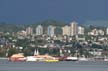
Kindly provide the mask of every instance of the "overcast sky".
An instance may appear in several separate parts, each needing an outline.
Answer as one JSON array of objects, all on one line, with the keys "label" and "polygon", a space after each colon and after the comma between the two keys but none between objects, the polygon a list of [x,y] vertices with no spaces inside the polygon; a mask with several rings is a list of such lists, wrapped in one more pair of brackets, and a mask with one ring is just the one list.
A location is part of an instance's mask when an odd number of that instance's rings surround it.
[{"label": "overcast sky", "polygon": [[56,20],[63,21],[67,22],[76,21],[80,23],[82,23],[87,20],[108,20],[108,0],[0,0],[0,22],[13,23],[19,24],[26,23],[28,24],[37,22],[45,20],[50,19]]}]

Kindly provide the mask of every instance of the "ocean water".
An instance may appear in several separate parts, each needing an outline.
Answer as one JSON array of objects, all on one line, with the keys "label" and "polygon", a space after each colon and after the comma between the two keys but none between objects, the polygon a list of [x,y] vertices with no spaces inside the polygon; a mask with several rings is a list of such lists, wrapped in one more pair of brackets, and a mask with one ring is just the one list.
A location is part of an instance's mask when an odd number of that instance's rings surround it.
[{"label": "ocean water", "polygon": [[38,62],[10,62],[6,60],[0,60],[0,71],[108,71],[108,62],[71,62],[73,61],[65,62],[67,61],[52,63]]}]

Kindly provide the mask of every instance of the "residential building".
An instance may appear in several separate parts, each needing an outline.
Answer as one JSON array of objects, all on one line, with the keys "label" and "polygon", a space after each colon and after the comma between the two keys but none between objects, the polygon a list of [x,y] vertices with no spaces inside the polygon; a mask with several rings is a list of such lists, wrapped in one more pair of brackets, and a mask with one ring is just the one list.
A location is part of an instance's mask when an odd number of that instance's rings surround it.
[{"label": "residential building", "polygon": [[69,25],[71,25],[70,28],[70,32],[71,36],[74,36],[78,34],[78,29],[77,22],[73,22]]},{"label": "residential building", "polygon": [[99,29],[101,30],[98,30],[98,34],[100,35],[104,35],[105,34],[103,30]]},{"label": "residential building", "polygon": [[63,27],[62,28],[63,35],[71,36],[70,35],[70,26],[67,25]]},{"label": "residential building", "polygon": [[84,35],[84,28],[80,26],[78,28],[78,34],[80,35]]},{"label": "residential building", "polygon": [[108,27],[106,30],[106,35],[108,35]]},{"label": "residential building", "polygon": [[94,29],[90,32],[88,32],[88,36],[89,35],[97,36],[98,34],[98,30],[96,29]]},{"label": "residential building", "polygon": [[104,31],[100,29],[101,30],[95,29],[92,30],[92,31],[87,34],[90,35],[97,36],[100,35],[104,35]]},{"label": "residential building", "polygon": [[33,33],[33,29],[31,27],[27,27],[29,28],[26,28],[26,34],[28,35],[32,35]]},{"label": "residential building", "polygon": [[43,26],[39,25],[36,27],[36,35],[42,35],[43,33]]},{"label": "residential building", "polygon": [[51,25],[47,27],[47,35],[53,37],[55,35],[54,31],[55,27]]}]

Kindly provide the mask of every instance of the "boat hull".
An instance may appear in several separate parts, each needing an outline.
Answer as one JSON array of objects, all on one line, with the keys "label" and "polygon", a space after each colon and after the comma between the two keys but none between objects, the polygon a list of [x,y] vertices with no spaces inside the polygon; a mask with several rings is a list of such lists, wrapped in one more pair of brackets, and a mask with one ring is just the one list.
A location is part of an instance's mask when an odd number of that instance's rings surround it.
[{"label": "boat hull", "polygon": [[45,60],[45,62],[59,62],[59,60]]}]

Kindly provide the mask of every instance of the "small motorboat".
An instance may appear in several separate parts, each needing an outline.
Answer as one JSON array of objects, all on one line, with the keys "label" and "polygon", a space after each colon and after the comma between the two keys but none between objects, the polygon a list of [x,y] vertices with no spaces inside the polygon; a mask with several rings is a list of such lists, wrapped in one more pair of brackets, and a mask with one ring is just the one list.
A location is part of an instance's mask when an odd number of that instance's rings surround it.
[{"label": "small motorboat", "polygon": [[77,59],[80,61],[88,61],[88,59],[84,57],[81,57]]},{"label": "small motorboat", "polygon": [[65,61],[78,61],[78,57],[72,57],[70,56],[66,58]]}]

